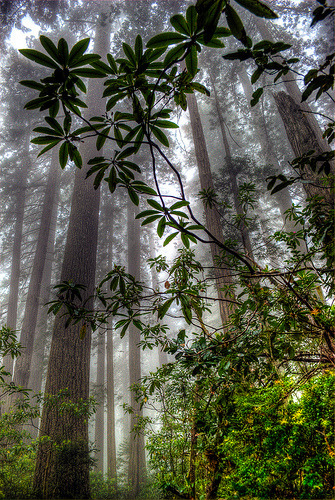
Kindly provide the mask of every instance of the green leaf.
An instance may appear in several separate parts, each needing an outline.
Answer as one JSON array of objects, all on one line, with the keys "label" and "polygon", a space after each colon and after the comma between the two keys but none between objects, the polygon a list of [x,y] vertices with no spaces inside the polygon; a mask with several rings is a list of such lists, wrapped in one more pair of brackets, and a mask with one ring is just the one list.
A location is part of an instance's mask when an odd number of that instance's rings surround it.
[{"label": "green leaf", "polygon": [[49,117],[45,117],[45,121],[56,131],[60,134],[63,135],[63,130],[61,126],[57,121],[55,118]]},{"label": "green leaf", "polygon": [[129,44],[125,43],[122,44],[122,45],[124,53],[130,62],[134,67],[136,67],[137,61],[135,54],[132,48],[131,48]]},{"label": "green leaf", "polygon": [[44,148],[40,151],[37,157],[39,157],[49,150],[58,145],[61,140],[62,139],[58,139],[58,140],[51,142]]},{"label": "green leaf", "polygon": [[101,131],[101,135],[98,136],[96,142],[96,147],[98,151],[104,146],[105,142],[108,137],[111,127],[112,126],[109,126],[107,127]]},{"label": "green leaf", "polygon": [[163,216],[160,220],[157,226],[157,233],[159,237],[162,237],[165,230],[166,224],[165,216]]},{"label": "green leaf", "polygon": [[110,192],[112,193],[115,191],[117,184],[117,174],[116,170],[114,166],[112,166],[111,170],[108,177],[108,184]]},{"label": "green leaf", "polygon": [[197,28],[197,19],[198,15],[196,9],[194,5],[191,5],[187,8],[186,13],[186,19],[189,29],[189,34],[191,35],[195,33]]},{"label": "green leaf", "polygon": [[78,148],[71,143],[69,143],[69,151],[70,159],[75,163],[76,167],[80,169],[82,166],[82,158]]},{"label": "green leaf", "polygon": [[124,144],[124,141],[121,132],[117,126],[114,126],[114,136],[116,140],[117,144],[120,148],[122,148]]},{"label": "green leaf", "polygon": [[258,67],[254,72],[251,77],[251,83],[254,84],[260,77],[263,73],[264,72],[264,68]]},{"label": "green leaf", "polygon": [[210,93],[208,89],[203,85],[197,82],[192,82],[191,85],[192,89],[193,89],[207,96],[210,96]]},{"label": "green leaf", "polygon": [[190,204],[189,202],[185,200],[180,200],[182,201],[179,201],[173,204],[170,208],[170,210],[175,210],[185,206],[189,206]]},{"label": "green leaf", "polygon": [[259,101],[259,100],[263,93],[263,88],[260,88],[253,92],[251,101],[250,103],[251,107],[255,106]]},{"label": "green leaf", "polygon": [[249,11],[258,17],[260,17],[270,19],[277,19],[278,15],[262,2],[258,0],[235,0],[236,2]]},{"label": "green leaf", "polygon": [[166,47],[173,44],[177,44],[183,41],[187,40],[187,37],[181,34],[173,32],[169,32],[165,33],[162,33],[151,38],[146,45],[149,48],[155,48]]},{"label": "green leaf", "polygon": [[197,50],[195,45],[192,45],[190,51],[187,55],[185,60],[187,69],[191,76],[193,77],[196,75],[198,68],[198,61]]},{"label": "green leaf", "polygon": [[156,214],[158,215],[152,215],[143,220],[143,223],[142,221],[141,226],[143,226],[151,223],[161,218],[161,214]]},{"label": "green leaf", "polygon": [[140,61],[142,57],[143,53],[143,44],[142,39],[140,35],[137,35],[136,39],[135,40],[135,44],[134,48],[135,50],[135,54],[137,61]]},{"label": "green leaf", "polygon": [[64,141],[59,150],[59,162],[62,169],[64,169],[66,165],[68,160],[69,150],[69,143]]},{"label": "green leaf", "polygon": [[211,39],[215,32],[223,9],[226,5],[226,0],[197,0],[195,7],[198,13],[198,29],[204,27],[205,32],[204,35],[204,40],[207,44]]},{"label": "green leaf", "polygon": [[140,185],[142,186],[137,187],[137,190],[142,193],[152,195],[157,195],[157,193],[154,189],[149,187],[150,186],[144,185]]},{"label": "green leaf", "polygon": [[157,210],[161,212],[164,212],[164,209],[156,200],[148,199],[147,202],[150,206]]},{"label": "green leaf", "polygon": [[169,142],[166,136],[162,130],[157,127],[154,126],[150,128],[152,132],[155,136],[164,146],[169,147]]},{"label": "green leaf", "polygon": [[225,9],[225,13],[228,25],[234,37],[241,41],[243,43],[245,43],[247,38],[243,23],[242,22],[239,16],[235,10],[228,4]]},{"label": "green leaf", "polygon": [[44,48],[48,53],[57,63],[62,64],[62,62],[60,58],[59,57],[57,48],[51,39],[43,35],[42,34],[39,38],[41,43]]},{"label": "green leaf", "polygon": [[128,193],[131,200],[134,205],[138,206],[139,204],[139,198],[135,190],[130,187],[128,189]]},{"label": "green leaf", "polygon": [[184,54],[187,48],[185,44],[180,44],[170,50],[169,51],[166,55],[164,61],[164,65],[165,67],[169,66],[173,63],[180,59]]},{"label": "green leaf", "polygon": [[158,318],[161,319],[165,316],[172,303],[173,303],[175,299],[173,297],[164,302],[158,309]]},{"label": "green leaf", "polygon": [[[92,64],[100,61],[100,56],[95,54],[85,54],[71,64],[71,69],[74,70],[72,69],[78,68],[84,66],[88,64]],[[71,70],[71,74],[73,74],[73,70],[72,72]]]},{"label": "green leaf", "polygon": [[180,232],[175,232],[171,234],[164,240],[163,247],[169,244],[179,233]]},{"label": "green leaf", "polygon": [[69,57],[68,45],[65,39],[63,38],[61,38],[58,43],[58,56],[63,66],[67,66]]},{"label": "green leaf", "polygon": [[64,134],[54,130],[54,129],[49,128],[45,127],[37,127],[32,130],[35,132],[36,132],[49,135],[57,135],[61,137],[63,137]]},{"label": "green leaf", "polygon": [[170,23],[176,31],[185,35],[190,35],[191,33],[189,29],[189,27],[184,17],[180,14],[176,14],[170,18]]},{"label": "green leaf", "polygon": [[154,121],[154,125],[157,126],[161,128],[173,129],[180,128],[178,127],[180,126],[175,123],[168,120],[161,120],[159,119]]},{"label": "green leaf", "polygon": [[[127,96],[127,93],[125,92],[121,92],[123,93],[117,93],[119,94],[115,95],[108,100],[106,106],[106,110],[109,111],[114,107],[117,102],[123,99]],[[108,90],[107,88],[104,93],[105,95],[106,90]]]},{"label": "green leaf", "polygon": [[96,69],[92,68],[80,68],[72,71],[71,70],[71,74],[86,78],[101,78],[105,77],[105,73]]},{"label": "green leaf", "polygon": [[25,57],[43,66],[55,69],[59,68],[59,67],[51,58],[40,52],[32,49],[20,49],[19,52]]},{"label": "green leaf", "polygon": [[205,41],[204,36],[199,36],[197,39],[198,42],[208,47],[215,48],[224,48],[225,46],[225,44],[220,40],[216,38],[212,37],[210,41],[206,42]]},{"label": "green leaf", "polygon": [[135,219],[139,219],[145,217],[153,215],[158,215],[158,217],[161,217],[161,213],[157,212],[157,210],[145,210],[136,215]]},{"label": "green leaf", "polygon": [[44,89],[44,85],[43,85],[40,83],[30,80],[23,80],[19,82],[21,86],[22,85],[28,87],[32,89],[40,91]]},{"label": "green leaf", "polygon": [[114,58],[111,54],[107,54],[107,59],[110,66],[114,73],[115,74],[117,74],[118,70],[117,71],[117,66]]},{"label": "green leaf", "polygon": [[86,38],[82,40],[81,40],[74,45],[71,50],[69,55],[68,64],[71,69],[73,63],[74,63],[84,54],[88,47],[89,46],[90,38]]},{"label": "green leaf", "polygon": [[57,140],[58,141],[59,141],[59,137],[55,136],[41,136],[43,137],[38,137],[31,140],[30,142],[34,144],[40,145],[47,144],[51,143]]},{"label": "green leaf", "polygon": [[183,233],[181,233],[181,240],[184,246],[188,249],[190,246],[190,244],[189,239],[187,234]]}]

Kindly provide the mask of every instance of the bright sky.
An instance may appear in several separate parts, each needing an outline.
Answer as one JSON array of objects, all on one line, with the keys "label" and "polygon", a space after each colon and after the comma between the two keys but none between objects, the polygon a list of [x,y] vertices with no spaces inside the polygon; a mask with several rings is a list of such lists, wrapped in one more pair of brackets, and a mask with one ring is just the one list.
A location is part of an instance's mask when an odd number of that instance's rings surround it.
[{"label": "bright sky", "polygon": [[33,35],[37,37],[39,32],[39,26],[35,24],[28,14],[23,18],[22,22],[23,26],[29,29],[31,31],[28,33],[24,33],[20,30],[14,27],[11,34],[10,42],[13,47],[17,49],[27,48],[26,39],[27,36]]}]

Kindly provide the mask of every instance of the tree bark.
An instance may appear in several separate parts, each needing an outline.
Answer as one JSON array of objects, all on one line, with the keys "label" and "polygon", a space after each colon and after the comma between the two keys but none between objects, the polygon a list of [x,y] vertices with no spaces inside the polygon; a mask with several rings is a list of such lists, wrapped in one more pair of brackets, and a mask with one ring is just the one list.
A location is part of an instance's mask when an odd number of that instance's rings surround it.
[{"label": "tree bark", "polygon": [[[41,441],[38,449],[34,480],[34,489],[36,497],[47,498],[90,498],[89,475],[90,459],[88,445],[88,421],[89,377],[91,334],[88,326],[84,335],[82,328],[84,321],[66,326],[66,319],[60,310],[55,319],[45,391],[45,401],[42,414],[41,427]],[[86,287],[82,295],[82,301],[89,310],[93,308],[92,294],[94,289],[99,212],[99,190],[94,190],[92,181],[85,179],[88,161],[94,154],[96,144],[92,141],[87,141],[82,148],[83,168],[76,171],[70,218],[61,276],[61,281],[71,281],[76,284],[81,284]],[[110,41],[110,27],[106,5],[99,17],[96,33],[94,51],[102,55],[108,52]],[[87,103],[89,116],[102,114],[104,110],[104,101],[101,97],[104,88],[100,81],[90,80]]]},{"label": "tree bark", "polygon": [[[203,129],[195,95],[193,94],[187,94],[187,101],[197,162],[199,174],[201,190],[214,190],[214,186],[210,164]],[[220,259],[220,249],[215,243],[211,243],[210,247],[214,266],[214,271],[220,307],[220,313],[222,322],[224,325],[227,321],[232,308],[229,304],[227,292],[225,290],[226,287],[232,284],[232,279],[228,268],[222,266],[218,267],[217,260]],[[219,212],[214,208],[206,206],[205,209],[206,227],[220,243],[224,241]]]},{"label": "tree bark", "polygon": [[[285,86],[288,93],[298,106],[300,106],[301,111],[305,116],[310,128],[313,132],[314,137],[319,149],[323,151],[330,151],[330,147],[329,145],[322,136],[322,132],[312,110],[307,102],[301,102],[301,92],[296,82],[294,74],[290,71],[287,74],[282,76],[281,79]],[[260,18],[255,18],[256,25],[263,39],[274,41],[271,31],[264,20]],[[280,57],[274,57],[274,60],[278,59],[278,62],[282,62]]]},{"label": "tree bark", "polygon": [[[316,136],[307,117],[300,107],[291,96],[282,91],[274,94],[274,98],[279,112],[284,124],[288,139],[296,158],[310,151],[314,150],[316,155],[324,152],[320,147]],[[300,169],[300,172],[307,181],[303,186],[308,197],[319,196],[326,201],[330,209],[334,204],[334,196],[330,187],[325,187],[317,172],[313,172],[308,166],[303,169]]]},{"label": "tree bark", "polygon": [[[128,477],[133,497],[138,496],[141,486],[145,481],[145,460],[144,437],[143,433],[134,432],[138,424],[138,420],[142,417],[142,411],[139,404],[136,400],[135,393],[131,389],[130,398],[130,405],[134,411],[130,416],[130,443],[129,466]],[[127,216],[128,230],[128,272],[138,280],[140,279],[140,225],[138,220],[135,220],[136,213],[135,206],[128,200]],[[141,353],[139,345],[140,341],[140,332],[132,323],[129,329],[129,375],[130,387],[140,382],[141,374]]]},{"label": "tree bark", "polygon": [[98,333],[97,358],[97,367],[96,390],[95,392],[98,405],[95,416],[95,445],[97,450],[95,456],[97,470],[103,473],[104,471],[104,435],[105,391],[104,383],[105,379],[105,333],[103,330]]}]

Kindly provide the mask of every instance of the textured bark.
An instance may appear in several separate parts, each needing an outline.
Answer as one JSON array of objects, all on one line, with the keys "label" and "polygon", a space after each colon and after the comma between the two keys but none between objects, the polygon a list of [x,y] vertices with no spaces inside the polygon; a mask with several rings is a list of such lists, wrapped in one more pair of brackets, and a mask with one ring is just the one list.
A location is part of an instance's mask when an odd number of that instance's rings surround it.
[{"label": "textured bark", "polygon": [[[86,408],[89,396],[89,377],[91,333],[87,327],[85,335],[79,335],[83,322],[66,326],[66,319],[60,311],[55,320],[45,391],[46,401],[43,408],[41,424],[41,441],[38,449],[34,481],[35,496],[41,498],[90,498],[89,482],[88,417]],[[82,294],[83,301],[88,309],[93,307],[92,293],[94,288],[99,210],[99,190],[93,190],[92,180],[86,180],[87,162],[95,153],[95,141],[87,141],[82,147],[83,167],[76,170],[70,218],[61,276],[61,281],[72,281],[73,283],[85,285],[86,289]],[[99,18],[96,33],[94,51],[102,55],[109,50],[110,28],[107,12],[108,6],[107,1]],[[88,116],[103,114],[104,102],[102,98],[103,84],[99,81],[91,80],[88,91]],[[67,408],[63,409],[58,402],[59,397],[64,398]]]},{"label": "textured bark", "polygon": [[[199,112],[195,95],[193,94],[187,94],[187,101],[197,162],[199,174],[201,190],[214,189],[212,174],[204,135]],[[211,243],[211,253],[213,261],[215,277],[218,293],[220,308],[221,319],[223,324],[227,322],[231,309],[224,287],[232,283],[230,272],[226,267],[217,268],[216,261],[220,256],[220,249],[215,243]],[[206,227],[218,241],[222,242],[224,241],[219,212],[214,208],[205,207]]]},{"label": "textured bark", "polygon": [[[295,102],[300,108],[305,117],[314,136],[319,149],[323,151],[329,151],[330,147],[329,145],[322,136],[322,132],[312,110],[307,102],[301,102],[301,92],[296,82],[295,76],[290,70],[287,74],[282,76],[281,79],[285,86],[288,93]],[[256,25],[263,39],[274,41],[271,31],[264,20],[260,18],[255,18]],[[281,63],[282,61],[280,56],[275,56],[274,59]]]},{"label": "textured bark", "polygon": [[[145,461],[144,438],[142,433],[133,432],[138,423],[138,418],[142,418],[142,411],[139,404],[135,398],[135,393],[131,390],[130,397],[130,404],[134,411],[130,416],[130,446],[128,478],[132,493],[135,498],[139,494],[141,485],[145,482]],[[128,272],[138,280],[140,279],[140,226],[139,221],[135,219],[136,212],[135,207],[129,200],[127,212],[128,234]],[[141,353],[139,345],[140,341],[140,331],[132,324],[129,329],[129,375],[130,387],[140,382],[141,374]]]},{"label": "textured bark", "polygon": [[[309,151],[314,150],[316,155],[325,151],[321,149],[309,121],[299,105],[297,104],[291,96],[282,91],[274,94],[274,98],[285,127],[286,133],[295,157],[301,156]],[[310,181],[303,184],[305,190],[308,197],[319,196],[326,201],[330,208],[334,202],[334,196],[330,188],[325,188],[317,172],[313,172],[310,168],[306,167],[300,171],[306,180]]]},{"label": "textured bark", "polygon": [[240,216],[240,224],[239,228],[243,246],[246,256],[253,260],[253,254],[249,231],[244,221],[244,216],[243,209],[240,202],[238,190],[239,190],[235,173],[233,168],[232,157],[230,148],[226,132],[221,109],[216,90],[214,79],[211,74],[211,81],[214,94],[215,104],[217,112],[225,153],[225,160],[229,177],[230,185],[232,190],[234,202],[235,210],[238,216]]},{"label": "textured bark", "polygon": [[96,389],[95,394],[98,405],[95,416],[95,446],[97,450],[95,455],[96,465],[96,469],[99,471],[104,472],[104,433],[105,389],[104,385],[105,377],[105,355],[106,351],[105,344],[105,331],[98,332],[97,359],[97,368]]},{"label": "textured bark", "polygon": [[21,331],[20,342],[24,348],[15,365],[14,380],[15,384],[27,388],[29,380],[35,333],[39,306],[39,302],[43,272],[46,260],[49,237],[51,225],[53,209],[59,186],[60,170],[58,163],[58,152],[56,149],[53,154],[45,191],[41,218],[37,242],[30,279]]}]

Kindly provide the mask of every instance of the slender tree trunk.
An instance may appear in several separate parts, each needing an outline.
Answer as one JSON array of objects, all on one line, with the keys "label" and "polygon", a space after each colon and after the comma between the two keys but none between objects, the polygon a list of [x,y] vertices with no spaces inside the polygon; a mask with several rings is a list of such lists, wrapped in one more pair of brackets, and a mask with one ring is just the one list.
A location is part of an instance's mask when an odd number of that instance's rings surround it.
[{"label": "slender tree trunk", "polygon": [[106,351],[105,346],[105,332],[103,331],[98,332],[97,359],[97,367],[96,390],[96,396],[98,407],[95,416],[95,445],[97,449],[95,457],[97,470],[103,473],[104,471],[104,435],[105,391],[104,383],[105,379],[105,355]]},{"label": "slender tree trunk", "polygon": [[39,232],[37,242],[28,291],[21,332],[20,342],[24,348],[15,365],[14,382],[18,385],[27,388],[28,386],[33,350],[35,332],[40,301],[39,302],[43,272],[46,260],[53,209],[59,184],[60,170],[58,163],[58,152],[56,149],[52,155],[51,164],[45,191]]},{"label": "slender tree trunk", "polygon": [[[48,315],[48,306],[46,305],[50,298],[52,269],[54,258],[54,251],[57,222],[57,218],[59,195],[59,186],[57,186],[56,195],[53,208],[51,226],[49,234],[49,239],[41,286],[40,301],[37,320],[36,333],[34,343],[29,382],[28,385],[31,390],[33,395],[39,393],[42,389],[42,385],[44,368],[47,352],[47,337]],[[38,434],[39,419],[37,418],[32,421],[33,426],[27,429],[32,437],[36,438]]]},{"label": "slender tree trunk", "polygon": [[[128,476],[133,496],[139,495],[141,485],[145,482],[145,461],[144,438],[143,433],[133,432],[138,424],[138,419],[142,417],[142,411],[135,397],[135,393],[131,390],[130,399],[130,404],[134,412],[130,415],[131,419],[130,426],[130,443],[129,472]],[[128,230],[128,272],[138,280],[140,279],[140,226],[139,221],[135,220],[136,211],[134,206],[129,199],[127,208]],[[140,382],[141,374],[141,353],[139,345],[140,341],[140,331],[132,324],[129,329],[129,378],[131,387]]]},{"label": "slender tree trunk", "polygon": [[[115,391],[114,372],[114,350],[113,327],[113,319],[108,317],[107,340],[107,371],[106,375],[107,385],[107,450],[107,474],[109,479],[114,481],[115,488],[117,488],[117,472],[116,449],[115,406],[115,402],[114,395]],[[108,234],[108,266],[111,270],[113,263],[113,236],[114,232],[113,228],[114,216],[114,208],[113,201],[110,201],[108,206],[106,208],[106,217],[108,224],[107,234]]]},{"label": "slender tree trunk", "polygon": [[107,472],[108,478],[114,481],[115,488],[117,488],[117,474],[116,451],[116,440],[115,417],[114,387],[114,363],[113,334],[113,330],[111,322],[107,331]]},{"label": "slender tree trunk", "polygon": [[[34,481],[35,496],[42,498],[90,498],[89,478],[88,421],[87,406],[89,398],[89,377],[91,333],[88,327],[83,333],[83,321],[66,326],[66,318],[62,309],[55,319],[45,392],[45,399],[41,423],[41,441],[38,449]],[[61,276],[61,281],[71,281],[76,284],[84,284],[86,288],[82,295],[82,301],[89,310],[93,308],[92,294],[94,289],[99,212],[99,190],[93,190],[92,180],[86,180],[87,162],[95,153],[95,141],[87,141],[82,148],[83,168],[76,171],[73,197]],[[94,51],[100,54],[106,54],[109,48],[110,30],[106,5],[99,18],[96,33]],[[104,110],[104,102],[102,98],[103,84],[99,81],[91,80],[88,92],[88,116],[101,115]]]},{"label": "slender tree trunk", "polygon": [[221,109],[217,93],[213,76],[211,75],[211,81],[214,94],[215,104],[219,121],[225,154],[225,159],[228,173],[233,195],[235,209],[237,214],[240,218],[240,224],[239,228],[241,235],[243,247],[246,255],[253,260],[253,254],[251,242],[248,228],[245,223],[244,220],[245,215],[239,199],[238,185],[237,183],[236,174],[234,171],[231,152],[226,132]]},{"label": "slender tree trunk", "polygon": [[[18,301],[20,277],[21,252],[23,233],[24,210],[26,197],[28,174],[31,168],[31,160],[29,151],[30,135],[30,130],[28,130],[25,139],[25,144],[23,152],[24,159],[17,174],[15,211],[15,219],[12,258],[10,278],[8,303],[7,314],[7,326],[14,330],[17,328],[17,317]],[[9,355],[4,356],[3,364],[7,371],[13,374],[13,358]],[[5,411],[9,410],[10,401],[8,400],[5,405]]]},{"label": "slender tree trunk", "polygon": [[[206,144],[197,103],[196,98],[194,94],[187,94],[187,101],[197,162],[198,166],[201,190],[214,190],[214,186]],[[230,312],[232,310],[227,299],[228,295],[224,288],[231,285],[232,281],[230,273],[228,268],[217,265],[217,260],[220,259],[220,248],[214,243],[210,244],[214,268],[215,277],[217,288],[220,307],[220,311],[222,323],[225,324],[229,317]],[[218,241],[224,242],[219,212],[215,208],[205,207],[206,226]]]}]

